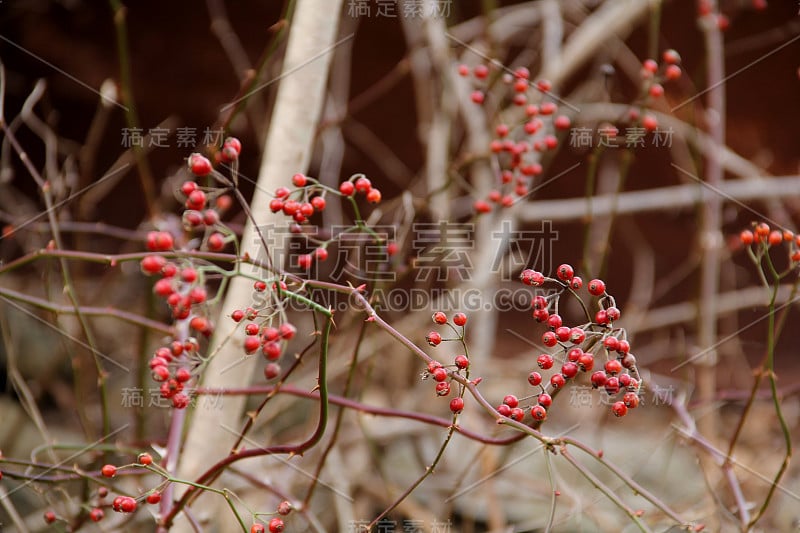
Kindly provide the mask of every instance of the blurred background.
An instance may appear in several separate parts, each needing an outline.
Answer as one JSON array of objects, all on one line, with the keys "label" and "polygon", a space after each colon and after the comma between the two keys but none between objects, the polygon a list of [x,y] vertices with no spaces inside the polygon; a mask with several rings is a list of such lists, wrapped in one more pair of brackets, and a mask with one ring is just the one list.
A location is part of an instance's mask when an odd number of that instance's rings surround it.
[{"label": "blurred background", "polygon": [[[354,173],[365,173],[385,199],[371,221],[396,229],[400,251],[390,265],[399,274],[396,287],[435,295],[416,308],[386,305],[385,318],[422,347],[432,310],[471,311],[470,346],[489,399],[497,404],[507,391],[524,396],[541,332],[523,305],[481,305],[519,288],[518,271],[530,266],[551,274],[559,263],[571,262],[586,280],[602,275],[618,303],[648,384],[682,403],[709,443],[725,451],[766,350],[766,292],[738,240],[739,231],[762,219],[779,229],[797,230],[800,186],[800,19],[796,2],[751,0],[638,2],[437,0],[433,17],[411,16],[415,2],[346,1],[340,17],[327,91],[308,174],[333,187]],[[213,155],[222,136],[241,138],[241,190],[252,196],[281,73],[292,2],[113,2],[0,1],[0,55],[5,71],[3,114],[33,164],[51,184],[67,249],[114,254],[141,252],[146,232],[156,226],[180,228],[178,186],[186,178],[185,159],[193,150]],[[3,297],[0,384],[0,448],[6,457],[25,457],[44,440],[80,441],[97,414],[97,376],[62,333],[82,339],[81,328],[69,317],[53,329],[54,314],[42,302],[64,303],[61,280],[50,261],[40,260],[0,274],[0,287],[32,299]],[[545,430],[568,431],[600,449],[682,514],[715,525],[710,530],[738,530],[734,499],[719,475],[718,457],[682,438],[672,425],[687,421],[652,393],[645,409],[619,421],[609,418],[608,408],[583,409],[562,397],[563,415]],[[540,455],[527,443],[501,449],[465,445],[451,456],[480,458],[480,470],[450,462],[392,515],[395,532],[415,516],[431,531],[434,520],[448,521],[456,531],[544,531],[551,502]],[[339,488],[357,499],[346,513],[334,492],[320,491],[311,513],[335,505],[336,516],[319,515],[320,525],[297,520],[295,528],[341,530],[358,518],[372,519],[429,462],[443,435],[439,429],[353,415],[344,422],[356,437],[343,438],[331,476],[348,478]],[[501,189],[500,172],[509,162],[488,149],[498,124],[508,124],[518,139],[524,116],[502,75],[520,67],[555,83],[550,95],[531,91],[530,102],[556,101],[572,125],[557,134],[558,147],[533,156],[543,168],[511,210],[492,204],[491,214],[476,217],[474,203]],[[51,237],[38,188],[4,136],[0,156],[0,259],[5,264],[47,245]],[[419,383],[420,363],[378,334],[366,343],[373,351],[359,368],[359,396],[364,402],[448,416],[447,408]],[[757,510],[783,458],[784,443],[765,381],[760,388],[737,449],[745,500]],[[113,306],[168,324],[169,313],[152,300],[150,282],[131,264],[118,269],[77,261],[73,275],[85,306]],[[92,319],[103,354],[137,372],[127,376],[110,366],[110,387],[117,392],[147,377],[145,354],[157,346],[164,333],[102,317]],[[557,531],[613,530],[624,516],[566,466],[557,474],[569,504],[558,507]],[[800,367],[793,336],[798,321],[792,272],[778,293],[785,326],[776,346],[775,367],[785,419],[796,437],[799,415]],[[437,242],[415,243],[411,224],[446,222],[472,227],[478,236],[462,249],[468,276],[456,276]],[[798,470],[790,466],[761,525],[764,531],[795,531],[800,523]],[[164,443],[169,413],[148,414],[112,400],[128,443]],[[682,76],[664,83],[664,97],[649,99],[641,62],[655,58],[663,74],[663,50],[678,50]],[[624,134],[646,114],[655,115],[670,144],[627,146]],[[340,385],[361,317],[351,311],[334,335],[342,347],[333,380]],[[282,410],[261,421],[260,430],[277,419],[279,436],[296,437],[306,415],[286,418],[294,400],[282,399]],[[38,488],[15,493],[13,503],[24,516],[40,516],[49,498]],[[451,500],[447,498],[494,469],[509,468],[489,487]],[[707,268],[717,271],[712,316],[703,316]],[[318,223],[330,226],[350,221],[346,206],[333,205]],[[719,160],[723,185],[702,186],[715,153]],[[613,147],[598,146],[598,131],[613,124],[620,133]],[[391,376],[375,373],[381,348],[396,359]],[[420,276],[420,264],[437,245],[436,276]],[[223,217],[238,232],[246,220],[236,203]],[[291,468],[269,465],[287,477],[287,491],[304,482]],[[230,482],[257,500],[253,482],[240,476]],[[460,296],[477,289],[481,303],[473,310]],[[491,419],[475,415],[473,429],[493,431]],[[574,141],[579,127],[592,132],[589,146]],[[720,110],[710,99],[709,84],[725,96]],[[487,81],[474,77],[475,65],[491,66]],[[483,106],[468,101],[473,89],[486,93]],[[716,58],[708,48],[716,31],[722,29]],[[520,233],[503,242],[495,233],[504,227]],[[581,309],[569,304],[561,313],[577,321]],[[719,253],[709,268],[707,251],[716,241]],[[719,201],[718,218],[709,223],[709,205]],[[23,401],[15,380],[26,383],[30,397]],[[42,419],[32,415],[25,402],[38,406]],[[714,65],[721,66],[723,78],[714,83]],[[313,382],[313,367],[297,383]],[[692,358],[713,351],[710,363]],[[786,256],[776,255],[778,267],[788,267]],[[321,266],[320,279],[335,275]],[[131,149],[141,134],[141,152]],[[149,527],[142,520],[124,527]],[[10,369],[9,350],[18,355]],[[377,488],[372,467],[381,472]],[[471,74],[458,76],[462,63]]]}]

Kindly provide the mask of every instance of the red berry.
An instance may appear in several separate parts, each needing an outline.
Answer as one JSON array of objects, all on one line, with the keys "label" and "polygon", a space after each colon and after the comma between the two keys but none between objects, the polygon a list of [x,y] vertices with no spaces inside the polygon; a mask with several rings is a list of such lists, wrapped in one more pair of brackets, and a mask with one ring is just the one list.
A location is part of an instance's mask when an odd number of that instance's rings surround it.
[{"label": "red berry", "polygon": [[[620,340],[618,344],[619,344],[617,350],[620,354],[627,354],[630,350],[630,345],[628,341],[624,340]],[[625,359],[623,359],[623,366],[625,366]],[[635,364],[635,357],[633,360],[633,364]],[[628,368],[630,367],[625,367]]]},{"label": "red berry", "polygon": [[437,361],[433,360],[431,360],[428,364],[427,366],[428,372],[432,374],[437,368],[441,368],[442,364]]},{"label": "red berry", "polygon": [[185,205],[187,209],[199,211],[203,209],[206,204],[207,198],[204,192],[200,190],[195,190],[188,196]]},{"label": "red berry", "polygon": [[574,327],[570,329],[569,340],[576,344],[582,344],[586,337],[585,331],[579,327]]},{"label": "red berry", "polygon": [[479,90],[476,90],[471,93],[471,100],[476,104],[481,104],[484,102],[485,96],[483,92]]},{"label": "red berry", "polygon": [[612,406],[612,411],[616,417],[621,417],[627,413],[628,409],[623,401],[617,401]]},{"label": "red berry", "polygon": [[542,354],[538,356],[537,361],[538,366],[545,371],[553,367],[554,361],[553,357],[549,354]]},{"label": "red berry", "polygon": [[542,336],[542,341],[545,346],[549,347],[553,347],[557,344],[558,340],[556,333],[550,331],[546,331]]},{"label": "red berry", "polygon": [[198,189],[198,186],[196,182],[192,181],[185,181],[181,186],[181,192],[186,196],[187,196],[193,192],[193,191]]},{"label": "red berry", "polygon": [[542,377],[540,373],[534,371],[529,374],[528,379],[529,384],[533,386],[537,386],[541,384],[542,380]]},{"label": "red berry", "polygon": [[679,64],[681,61],[681,56],[676,50],[672,49],[668,49],[663,52],[662,57],[664,61],[668,64]]},{"label": "red berry", "polygon": [[445,313],[440,311],[436,311],[432,316],[432,319],[434,323],[441,325],[447,323],[447,318]]},{"label": "red berry", "polygon": [[55,522],[56,520],[56,516],[54,512],[52,511],[46,511],[43,516],[46,523],[51,524]]},{"label": "red berry", "polygon": [[583,353],[580,357],[577,362],[580,369],[585,372],[591,371],[593,368],[594,356],[590,353]]},{"label": "red berry", "polygon": [[553,123],[555,128],[559,130],[566,130],[570,128],[571,122],[568,116],[563,115],[559,115],[554,119]]},{"label": "red berry", "polygon": [[567,357],[568,361],[573,362],[577,362],[584,353],[582,349],[578,347],[574,347],[567,352]]},{"label": "red berry", "polygon": [[219,153],[219,160],[225,163],[229,163],[234,161],[238,159],[239,153],[233,147],[228,145],[224,145]]},{"label": "red berry", "polygon": [[136,500],[130,497],[123,497],[119,505],[121,512],[126,513],[131,513],[135,511],[137,507]]},{"label": "red berry", "polygon": [[503,400],[503,404],[507,405],[512,409],[518,406],[519,402],[516,396],[512,395],[506,395]]},{"label": "red berry", "polygon": [[275,378],[280,374],[281,368],[279,364],[272,362],[266,365],[264,371],[265,378],[268,380],[271,380]]},{"label": "red berry", "polygon": [[438,332],[432,331],[427,334],[426,339],[429,345],[434,346],[438,346],[442,341],[441,335]]},{"label": "red berry", "polygon": [[345,196],[352,196],[355,190],[353,183],[349,181],[345,181],[340,184],[339,189],[340,193]]},{"label": "red berry", "polygon": [[382,196],[381,192],[375,188],[371,188],[367,193],[366,197],[368,202],[374,204],[380,203]]},{"label": "red berry", "polygon": [[115,475],[117,470],[115,466],[110,464],[105,464],[101,469],[101,474],[105,477],[109,478],[113,478]]},{"label": "red berry", "polygon": [[625,406],[632,409],[638,407],[640,400],[638,396],[635,392],[626,392],[623,397],[622,401]]},{"label": "red berry", "polygon": [[659,98],[663,96],[664,92],[663,86],[657,83],[655,83],[650,86],[649,91],[648,90],[649,94],[652,98]]},{"label": "red berry", "polygon": [[665,70],[665,79],[672,81],[676,80],[680,78],[682,74],[682,70],[679,66],[675,65],[669,65]]},{"label": "red berry", "polygon": [[212,170],[211,162],[204,156],[198,153],[191,153],[187,160],[190,171],[195,175],[201,177],[210,174]]},{"label": "red berry", "polygon": [[600,309],[602,310],[598,310],[595,316],[595,323],[602,325],[606,325],[609,321],[606,310]]},{"label": "red berry", "polygon": [[168,379],[170,374],[168,368],[162,365],[152,367],[151,375],[153,380],[157,382],[162,382]]},{"label": "red berry", "polygon": [[652,115],[646,114],[642,119],[642,125],[646,131],[650,132],[655,131],[658,127],[658,122],[656,118]]},{"label": "red berry", "polygon": [[261,345],[260,339],[255,336],[247,336],[244,341],[244,349],[247,354],[251,354],[255,352]]},{"label": "red berry", "polygon": [[569,361],[562,365],[561,372],[564,378],[569,379],[574,378],[578,374],[579,368],[577,364]]},{"label": "red berry", "polygon": [[282,353],[282,347],[280,343],[272,341],[267,341],[262,348],[262,354],[270,361],[276,361],[281,357]]},{"label": "red berry", "polygon": [[355,191],[362,193],[366,193],[370,191],[372,187],[370,180],[364,176],[357,178],[354,184]]},{"label": "red berry", "polygon": [[618,350],[619,346],[619,341],[616,337],[610,336],[603,339],[603,345],[606,349],[610,351],[614,351]]},{"label": "red berry", "polygon": [[540,114],[546,116],[554,114],[557,110],[558,106],[553,102],[545,102],[540,105],[539,110]]},{"label": "red berry", "polygon": [[574,290],[579,290],[582,288],[583,284],[582,278],[578,277],[579,276],[574,276],[570,282],[570,287]]},{"label": "red berry", "polygon": [[546,322],[549,318],[549,312],[545,309],[538,309],[533,312],[532,316],[538,321],[536,322]]},{"label": "red berry", "polygon": [[450,409],[453,413],[457,414],[463,411],[464,405],[464,401],[462,397],[453,398],[450,402]]},{"label": "red berry", "polygon": [[435,388],[437,396],[446,396],[450,394],[451,388],[449,383],[445,381],[437,383]]},{"label": "red berry", "polygon": [[536,85],[538,90],[542,92],[547,92],[551,90],[552,86],[551,82],[550,81],[545,79],[542,79],[537,81]]},{"label": "red berry", "polygon": [[613,376],[609,376],[605,381],[604,386],[606,393],[611,396],[615,395],[620,391],[620,386],[618,378]]},{"label": "red berry", "polygon": [[512,408],[505,404],[502,404],[496,408],[499,414],[505,417],[510,417]]},{"label": "red berry", "polygon": [[557,272],[557,277],[564,281],[570,281],[574,276],[574,271],[571,265],[567,264],[563,264],[558,267]]},{"label": "red berry", "polygon": [[473,205],[475,212],[479,214],[485,214],[491,212],[491,206],[486,202],[482,200],[477,200]]},{"label": "red berry", "polygon": [[605,385],[607,380],[607,376],[604,371],[599,370],[592,374],[590,379],[593,387],[598,388]]},{"label": "red berry", "polygon": [[179,409],[183,409],[187,407],[189,403],[189,397],[182,393],[176,393],[172,398],[172,404],[174,408]]},{"label": "red berry", "polygon": [[467,321],[467,316],[463,313],[456,313],[453,317],[453,323],[457,326],[463,326],[465,325]]},{"label": "red berry", "polygon": [[147,453],[142,453],[137,457],[137,461],[141,464],[146,466],[152,464],[153,460],[151,455]]},{"label": "red berry", "polygon": [[320,196],[316,196],[311,199],[311,204],[316,211],[323,211],[326,206],[326,201],[324,197]]},{"label": "red berry", "polygon": [[610,307],[605,310],[609,321],[613,322],[619,319],[621,315],[620,310],[615,307]]},{"label": "red berry", "polygon": [[265,528],[262,524],[258,523],[255,523],[251,526],[250,533],[265,533]]},{"label": "red berry", "polygon": [[566,383],[566,379],[563,375],[559,373],[560,374],[553,374],[550,379],[550,385],[555,389],[559,389],[563,387]]},{"label": "red berry", "polygon": [[282,323],[279,327],[279,333],[281,337],[286,340],[291,340],[295,335],[297,331],[296,327],[291,324],[292,323]]},{"label": "red berry", "polygon": [[435,369],[432,373],[432,375],[435,381],[440,382],[444,381],[446,380],[448,376],[447,371],[443,368],[440,367]]},{"label": "red berry", "polygon": [[307,180],[306,176],[300,173],[295,173],[292,178],[292,182],[295,187],[303,187],[307,184]]},{"label": "red berry", "polygon": [[[532,307],[537,310],[545,309],[549,306],[547,300],[544,296],[538,295],[533,298],[532,303]],[[559,315],[554,315],[557,316]]]},{"label": "red berry", "polygon": [[[570,327],[562,326],[555,329],[555,336],[558,341],[565,342],[570,339]],[[545,341],[545,345],[552,346],[556,344],[554,343],[549,345]],[[552,314],[551,317],[552,319]]]},{"label": "red berry", "polygon": [[89,515],[90,519],[94,522],[98,522],[104,518],[104,511],[100,508],[94,508],[90,511]]},{"label": "red berry", "polygon": [[240,322],[244,317],[245,316],[244,311],[240,310],[236,309],[238,310],[234,310],[231,314],[231,319],[235,322]]},{"label": "red berry", "polygon": [[230,148],[235,151],[237,155],[240,155],[242,146],[239,139],[235,137],[228,137],[224,140],[223,147]]},{"label": "red berry", "polygon": [[562,327],[563,321],[559,314],[551,314],[547,319],[547,325],[552,328],[557,330]]},{"label": "red berry", "polygon": [[518,408],[511,408],[511,411],[509,417],[510,418],[516,421],[521,422],[524,418],[525,414],[523,409],[516,407]]},{"label": "red berry", "polygon": [[469,367],[469,362],[468,358],[464,355],[457,355],[455,358],[455,364],[457,368],[461,369],[465,369]]},{"label": "red berry", "polygon": [[547,412],[545,407],[541,405],[536,405],[531,408],[531,414],[535,421],[544,421],[547,416]]},{"label": "red berry", "polygon": [[209,236],[208,241],[208,246],[209,250],[214,251],[219,251],[223,249],[225,245],[224,238],[222,234],[215,232]]},{"label": "red berry", "polygon": [[270,533],[279,533],[284,531],[284,523],[282,519],[276,517],[271,519],[268,524],[268,528]]},{"label": "red berry", "polygon": [[529,269],[525,269],[520,276],[523,283],[527,285],[535,286],[539,286],[543,284],[545,279],[543,274],[539,272]]},{"label": "red berry", "polygon": [[549,408],[551,406],[552,402],[552,398],[549,394],[545,393],[541,393],[537,398],[538,404],[545,408]]},{"label": "red berry", "polygon": [[606,289],[605,283],[599,279],[594,279],[589,282],[587,289],[588,288],[589,293],[595,296],[600,296],[604,294]]},{"label": "red berry", "polygon": [[469,75],[470,71],[470,70],[468,66],[464,64],[460,64],[458,67],[458,71],[459,75],[465,77]]},{"label": "red berry", "polygon": [[620,361],[616,359],[611,359],[605,362],[604,368],[606,372],[612,376],[619,373],[622,369],[622,365]]},{"label": "red berry", "polygon": [[159,273],[163,269],[167,262],[165,258],[161,256],[147,256],[142,259],[140,264],[142,271],[147,274],[154,274]]},{"label": "red berry", "polygon": [[658,69],[658,65],[656,61],[652,59],[648,59],[643,62],[643,68],[648,72],[652,74],[656,73]]},{"label": "red berry", "polygon": [[488,75],[489,70],[487,66],[482,64],[478,64],[480,65],[475,66],[473,71],[476,78],[481,79],[485,79]]}]

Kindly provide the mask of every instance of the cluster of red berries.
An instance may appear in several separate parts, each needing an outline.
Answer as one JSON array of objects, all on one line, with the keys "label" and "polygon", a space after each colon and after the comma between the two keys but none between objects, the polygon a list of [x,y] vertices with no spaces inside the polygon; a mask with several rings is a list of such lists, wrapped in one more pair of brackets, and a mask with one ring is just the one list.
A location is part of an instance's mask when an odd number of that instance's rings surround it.
[{"label": "cluster of red berries", "polygon": [[[663,52],[662,56],[663,62],[661,67],[655,59],[647,59],[643,61],[640,73],[643,91],[645,95],[644,106],[650,106],[664,97],[664,82],[677,80],[681,77],[682,71],[680,66],[681,60],[680,54],[672,48]],[[658,129],[658,120],[654,115],[647,113],[641,114],[638,108],[631,108],[629,115],[629,120],[639,123],[646,132],[652,132]],[[611,132],[613,137],[618,131]],[[612,129],[617,129],[613,126],[607,126]]]},{"label": "cluster of red berries", "polygon": [[[516,126],[500,122],[495,128],[496,137],[490,142],[489,150],[497,155],[502,169],[499,186],[491,191],[485,200],[477,200],[474,205],[476,213],[489,213],[492,209],[492,205],[509,208],[515,201],[515,197],[522,197],[528,194],[533,179],[542,173],[542,167],[537,154],[555,149],[559,144],[555,132],[569,129],[571,122],[567,115],[557,115],[558,105],[555,101],[547,99],[553,86],[548,80],[539,80],[535,83],[531,82],[529,69],[520,66],[512,73],[505,73],[502,77],[504,83],[511,86],[513,94],[511,100],[514,105],[525,108],[525,120]],[[471,71],[477,82],[483,82],[488,77],[489,69],[486,65],[478,65]],[[484,94],[480,89],[472,93],[472,100],[479,105],[484,102]],[[543,95],[538,103],[530,103],[529,94],[532,90]],[[465,65],[461,65],[457,68],[462,76],[469,76],[471,70]]]},{"label": "cluster of red berries", "polygon": [[[135,512],[138,507],[138,500],[143,498],[135,498],[128,496],[119,495],[114,498],[110,506],[115,512],[129,514]],[[98,522],[103,519],[105,515],[102,507],[102,501],[108,494],[108,489],[102,485],[98,490],[97,494],[98,500],[96,505],[90,510],[89,517],[93,522]],[[119,468],[111,464],[107,464],[102,467],[100,472],[103,477],[112,478],[116,476]],[[153,490],[142,499],[150,504],[158,504],[161,499],[161,494],[158,490]],[[138,465],[143,466],[151,465],[153,462],[152,456],[146,452],[138,455],[137,461]],[[47,523],[52,523],[56,520],[56,516],[51,510],[45,513],[44,518]]]},{"label": "cluster of red berries", "polygon": [[192,373],[190,369],[192,357],[197,353],[199,346],[195,338],[188,338],[185,342],[174,341],[168,346],[163,346],[157,349],[148,364],[151,371],[151,376],[154,381],[160,384],[160,395],[164,398],[170,400],[174,408],[181,409],[186,408],[189,403],[189,396],[183,392],[185,385],[192,377]]},{"label": "cluster of red berries", "polygon": [[208,337],[214,331],[210,322],[205,316],[203,307],[208,299],[208,295],[197,270],[191,266],[182,267],[174,262],[169,261],[160,255],[148,255],[141,260],[140,265],[143,272],[148,275],[161,275],[154,285],[154,292],[165,299],[172,311],[173,319],[182,320],[188,319],[195,312],[190,322],[190,328]]},{"label": "cluster of red berries", "polygon": [[[568,291],[580,299],[576,292],[584,287],[583,280],[574,274],[574,269],[568,263],[557,267],[556,278],[550,278],[538,271],[527,269],[522,272],[521,281],[527,285],[538,287],[550,282],[556,286],[556,291],[548,296],[536,295],[532,300],[533,318],[549,327],[542,336],[542,343],[551,348],[558,346],[557,353],[541,353],[536,360],[539,370],[549,370],[554,367],[557,361],[561,361],[560,371],[553,373],[548,380],[549,390],[542,384],[545,378],[536,370],[527,375],[529,384],[541,390],[536,399],[537,403],[530,408],[531,417],[539,423],[547,418],[547,409],[552,405],[552,393],[565,387],[568,381],[577,377],[581,372],[588,373],[594,369],[595,359],[599,354],[605,357],[604,369],[591,373],[590,381],[594,388],[603,387],[608,395],[613,397],[624,391],[623,398],[612,405],[612,412],[617,416],[624,416],[630,408],[638,407],[641,382],[636,365],[636,358],[630,351],[630,344],[625,338],[625,330],[614,327],[613,323],[620,318],[620,312],[602,280],[593,278],[587,285],[589,294],[598,298],[598,309],[593,320],[582,326],[566,327],[557,311],[560,296]],[[525,416],[525,410],[519,406],[519,401],[514,395],[507,395],[497,410],[501,414],[521,422]]]},{"label": "cluster of red berries", "polygon": [[[438,332],[432,331],[427,334],[426,339],[429,344],[434,347],[438,346],[443,340],[456,340],[463,342],[464,334],[464,328],[467,322],[467,316],[463,313],[457,313],[453,315],[452,322],[449,321],[447,315],[441,311],[437,311],[432,316],[432,321],[438,325],[449,325],[458,336],[457,338],[443,339]],[[452,379],[447,369],[440,362],[433,360],[428,363],[427,370],[423,375],[423,380],[431,376],[436,383],[435,388],[436,396],[447,397],[451,391],[451,383]],[[461,354],[455,356],[453,365],[450,367],[457,373],[464,371],[468,377],[470,362],[466,355]],[[463,388],[458,395],[450,401],[450,410],[456,415],[464,409]]]},{"label": "cluster of red berries", "polygon": [[[294,338],[298,329],[292,324],[288,322],[281,323],[275,328],[267,318],[260,322],[255,322],[260,318],[258,312],[251,307],[244,310],[236,310],[232,312],[231,319],[238,323],[246,319],[245,331],[244,350],[247,355],[252,354],[260,349],[262,354],[268,362],[264,370],[264,374],[267,380],[273,379],[280,374],[281,368],[277,362],[283,353],[285,347],[285,343]],[[255,290],[261,292],[266,290],[266,282],[255,281]]]},{"label": "cluster of red berries", "polygon": [[[371,181],[363,175],[356,175],[340,184],[338,191],[326,187],[313,178],[297,173],[292,178],[292,183],[295,188],[279,187],[274,191],[274,197],[269,204],[270,210],[274,213],[281,212],[292,219],[296,224],[289,228],[297,234],[301,231],[300,226],[296,225],[308,222],[311,216],[324,210],[326,206],[325,193],[337,194],[343,197],[353,198],[356,193],[363,193],[369,203],[376,204],[380,202],[382,197],[380,190],[372,186]],[[325,261],[329,254],[325,244],[321,244],[310,253],[302,254],[297,257],[297,264],[301,269],[306,270],[310,269],[315,260]]]},{"label": "cluster of red berries", "polygon": [[[181,187],[181,192],[186,198],[182,220],[186,231],[205,231],[204,247],[213,252],[220,252],[229,241],[221,230],[220,220],[221,213],[230,208],[232,200],[229,195],[215,193],[211,191],[205,191],[194,181],[185,181]],[[214,207],[208,209],[209,195],[214,195]],[[193,154],[198,157],[204,157],[198,154]]]},{"label": "cluster of red berries", "polygon": [[762,252],[770,247],[779,245],[784,242],[789,244],[789,256],[791,261],[795,263],[800,262],[800,235],[795,235],[792,231],[772,229],[767,223],[762,222],[753,224],[753,230],[745,229],[740,233],[739,239],[742,245],[748,246],[755,245],[759,247]]}]

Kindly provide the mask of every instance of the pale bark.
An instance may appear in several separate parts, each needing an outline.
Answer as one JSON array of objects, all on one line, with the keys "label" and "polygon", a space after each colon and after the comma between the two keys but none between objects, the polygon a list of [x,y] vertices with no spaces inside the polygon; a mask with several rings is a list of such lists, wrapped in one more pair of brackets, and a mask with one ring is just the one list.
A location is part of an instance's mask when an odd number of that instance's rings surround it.
[{"label": "pale bark", "polygon": [[[309,163],[324,100],[330,64],[336,45],[338,22],[341,15],[342,0],[298,0],[291,24],[280,83],[266,141],[256,189],[250,206],[257,225],[263,227],[286,222],[282,217],[272,214],[267,205],[276,186],[289,184],[292,174],[306,171]],[[241,335],[232,334],[236,324],[227,318],[233,310],[244,308],[251,304],[253,289],[252,281],[244,278],[232,279],[222,309],[209,354],[220,348],[204,373],[203,385],[207,387],[238,387],[248,385],[256,374],[261,374],[260,358],[254,357],[242,361],[243,353]],[[215,461],[227,455],[236,437],[221,426],[240,428],[246,397],[228,396],[218,408],[198,409],[193,413],[177,474],[184,479],[194,480]],[[193,507],[193,514],[199,520],[208,520],[212,529],[227,530],[226,524],[237,524],[219,495],[204,494]],[[241,242],[241,254],[266,257],[252,223],[248,221]],[[186,520],[177,520],[175,531],[189,531],[190,527]]]}]

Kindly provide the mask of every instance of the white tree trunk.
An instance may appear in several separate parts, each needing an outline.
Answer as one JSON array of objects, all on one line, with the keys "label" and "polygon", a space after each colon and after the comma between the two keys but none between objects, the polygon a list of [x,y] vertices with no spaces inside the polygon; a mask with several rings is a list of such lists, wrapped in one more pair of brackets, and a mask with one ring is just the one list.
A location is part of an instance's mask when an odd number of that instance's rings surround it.
[{"label": "white tree trunk", "polygon": [[[283,217],[272,214],[268,207],[272,192],[277,186],[289,184],[292,174],[307,170],[321,113],[330,64],[335,47],[336,34],[343,0],[298,0],[290,27],[286,55],[256,188],[251,204],[252,213],[259,227],[286,222]],[[235,435],[224,427],[240,429],[246,398],[238,396],[228,396],[214,408],[199,408],[193,413],[178,467],[178,477],[193,481],[216,461],[226,456],[235,441]],[[209,353],[219,350],[204,373],[203,387],[241,387],[250,384],[255,373],[261,375],[260,357],[252,357],[242,361],[243,352],[241,335],[230,335],[236,325],[228,318],[232,311],[252,304],[253,286],[250,280],[238,278],[231,281]],[[191,512],[201,521],[208,519],[209,530],[226,530],[225,524],[236,524],[230,511],[218,495],[206,494],[198,499]],[[241,242],[241,253],[257,257],[266,257],[252,223],[248,220]],[[187,521],[178,518],[174,531],[192,531]]]}]

